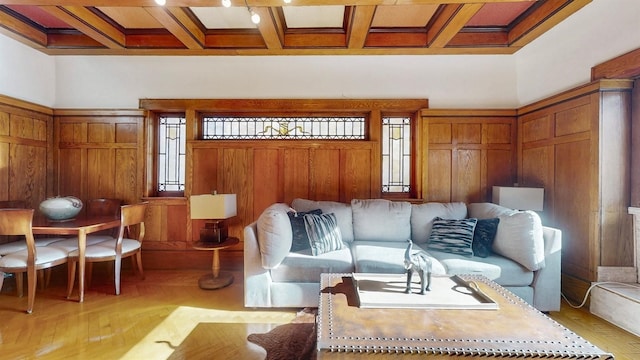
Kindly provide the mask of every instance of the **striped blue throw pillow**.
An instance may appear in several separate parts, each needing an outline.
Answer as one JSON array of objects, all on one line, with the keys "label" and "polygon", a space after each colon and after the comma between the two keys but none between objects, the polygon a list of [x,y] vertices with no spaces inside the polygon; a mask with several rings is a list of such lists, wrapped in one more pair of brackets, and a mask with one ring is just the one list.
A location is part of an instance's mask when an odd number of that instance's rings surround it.
[{"label": "striped blue throw pillow", "polygon": [[444,219],[437,217],[434,221],[427,247],[428,249],[467,256],[473,256],[473,251],[472,246],[475,227],[477,223],[477,219],[473,218],[457,220],[451,219]]},{"label": "striped blue throw pillow", "polygon": [[346,246],[343,244],[341,233],[337,223],[336,217],[334,213],[325,213],[323,214],[308,214],[304,215],[304,220],[307,233],[313,256],[317,256],[325,253],[342,249]]}]

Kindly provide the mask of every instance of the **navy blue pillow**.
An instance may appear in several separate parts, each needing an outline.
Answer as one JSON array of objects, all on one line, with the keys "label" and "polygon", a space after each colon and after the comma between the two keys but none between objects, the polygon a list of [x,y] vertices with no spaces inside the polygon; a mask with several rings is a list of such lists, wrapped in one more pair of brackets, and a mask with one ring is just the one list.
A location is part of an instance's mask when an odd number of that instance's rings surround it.
[{"label": "navy blue pillow", "polygon": [[305,212],[301,212],[289,211],[288,214],[291,224],[293,236],[291,249],[290,251],[294,252],[301,251],[306,249],[310,249],[310,244],[308,235],[306,230],[304,218],[304,214],[309,214],[318,215],[322,214],[322,209],[316,209],[309,211]]},{"label": "navy blue pillow", "polygon": [[499,222],[499,218],[493,218],[489,219],[478,219],[474,232],[472,247],[474,255],[485,258],[489,256],[492,252],[492,246],[496,235]]}]

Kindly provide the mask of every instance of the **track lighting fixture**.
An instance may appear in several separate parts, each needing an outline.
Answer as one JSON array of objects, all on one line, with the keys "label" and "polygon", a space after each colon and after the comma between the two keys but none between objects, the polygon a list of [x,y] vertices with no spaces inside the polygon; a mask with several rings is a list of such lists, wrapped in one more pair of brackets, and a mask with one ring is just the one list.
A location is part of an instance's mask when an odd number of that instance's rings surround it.
[{"label": "track lighting fixture", "polygon": [[251,21],[255,24],[259,24],[261,19],[260,18],[259,14],[256,13],[253,9],[249,8],[248,9],[251,15]]}]

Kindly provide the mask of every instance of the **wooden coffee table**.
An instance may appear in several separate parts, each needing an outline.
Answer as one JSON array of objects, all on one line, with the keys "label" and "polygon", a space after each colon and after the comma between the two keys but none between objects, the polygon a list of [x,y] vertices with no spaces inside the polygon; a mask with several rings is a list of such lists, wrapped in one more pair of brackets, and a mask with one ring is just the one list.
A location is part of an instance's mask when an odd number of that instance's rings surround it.
[{"label": "wooden coffee table", "polygon": [[512,293],[483,276],[461,275],[462,280],[475,282],[480,290],[498,304],[498,310],[456,309],[375,309],[359,307],[353,281],[352,274],[322,274],[317,326],[317,340],[318,358],[349,359],[369,354],[376,353],[376,359],[397,358],[398,354],[435,358],[449,358],[457,356],[497,357],[514,356],[533,358],[552,358],[613,359],[613,355],[603,351],[540,312]]}]

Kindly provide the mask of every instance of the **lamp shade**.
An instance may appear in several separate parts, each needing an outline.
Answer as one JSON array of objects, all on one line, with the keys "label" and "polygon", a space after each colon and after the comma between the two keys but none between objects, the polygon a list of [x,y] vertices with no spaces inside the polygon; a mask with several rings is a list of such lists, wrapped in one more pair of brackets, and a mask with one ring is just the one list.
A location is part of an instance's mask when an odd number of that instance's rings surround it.
[{"label": "lamp shade", "polygon": [[543,209],[544,195],[544,188],[516,187],[511,187],[493,186],[493,198],[492,196],[493,203],[509,208],[519,210],[527,210],[542,211]]},{"label": "lamp shade", "polygon": [[202,195],[192,195],[190,198],[190,207],[191,219],[226,219],[237,215],[236,202],[236,194],[204,194]]}]

